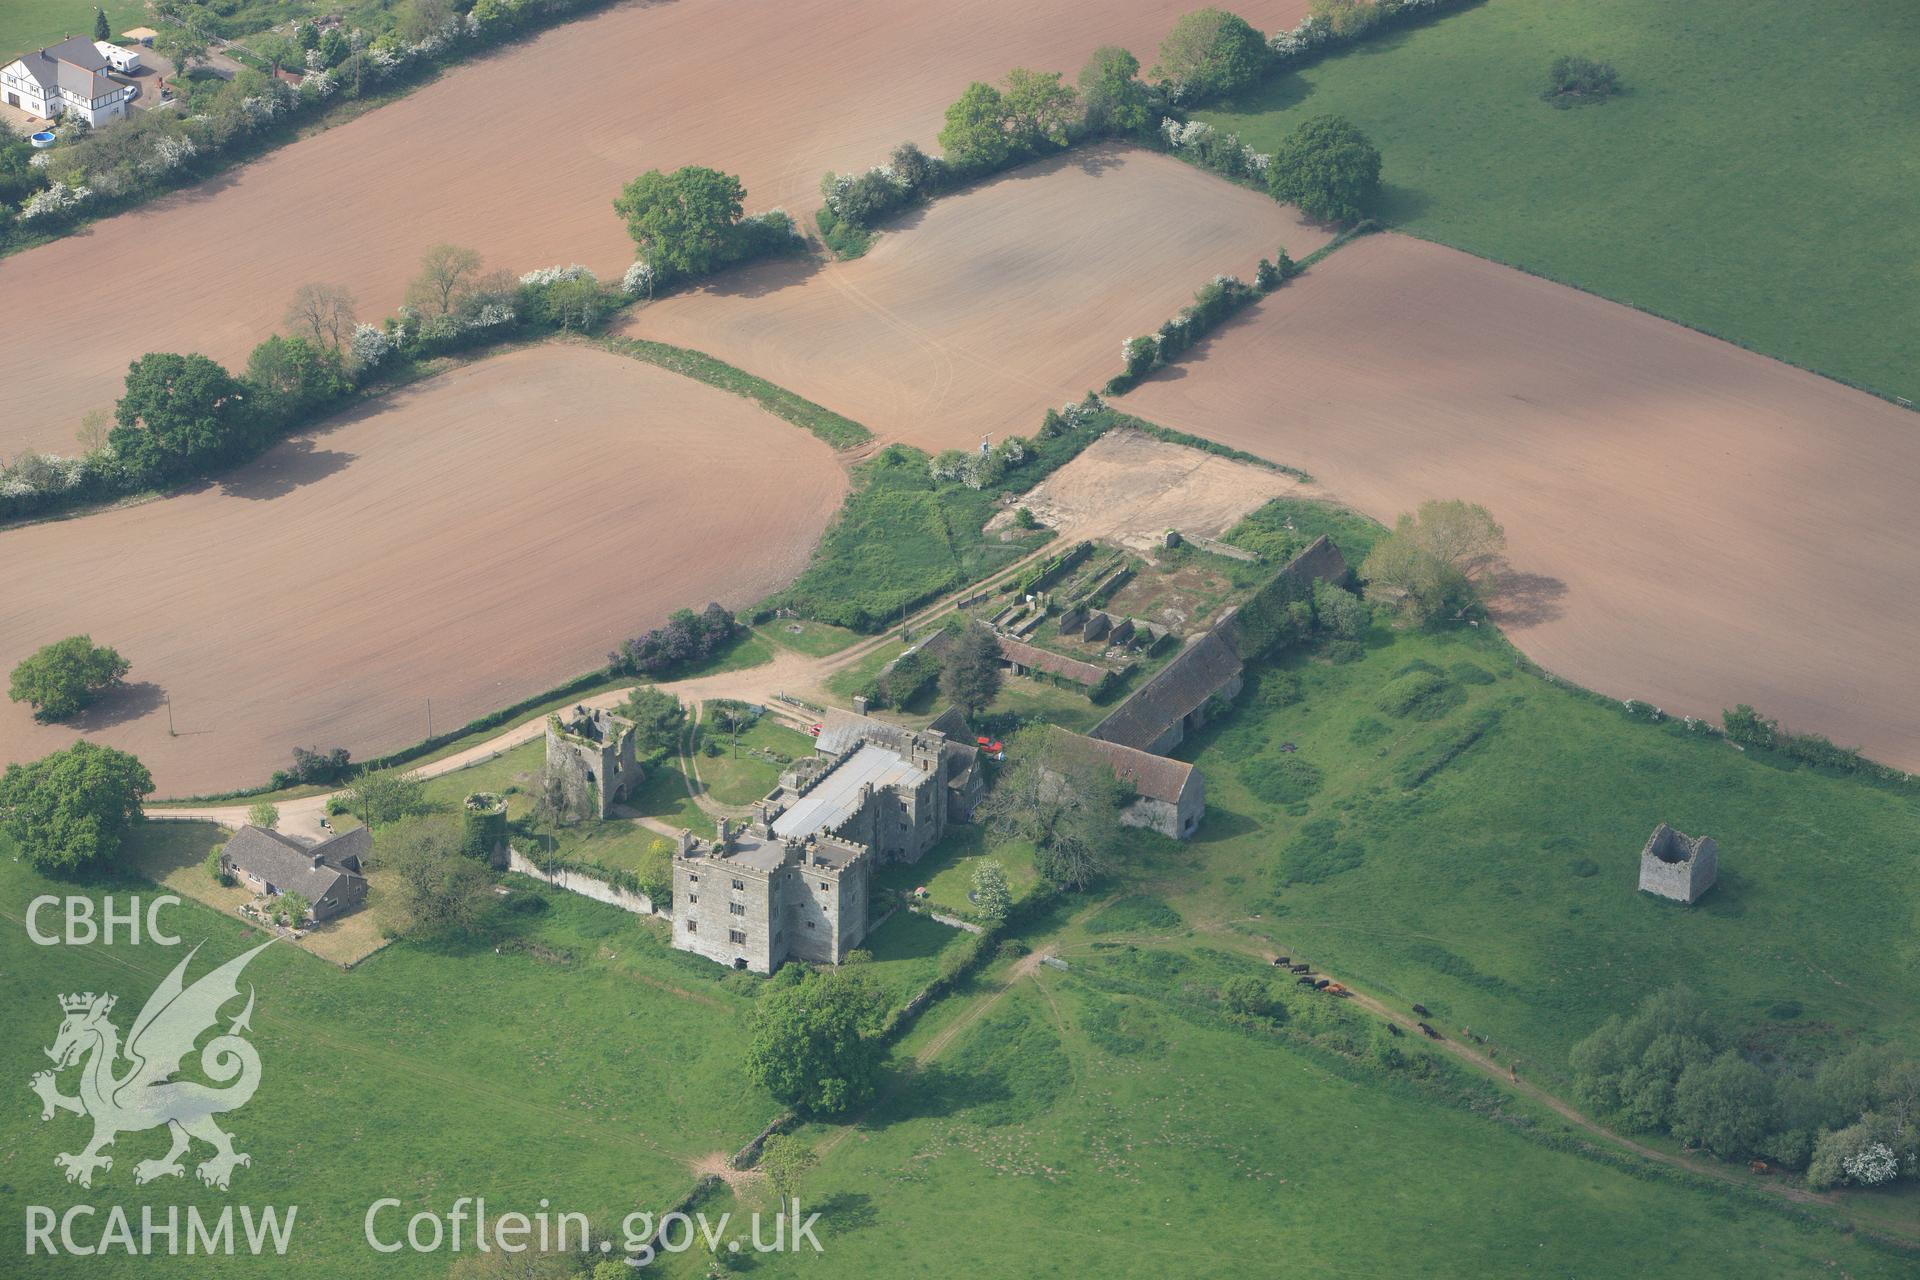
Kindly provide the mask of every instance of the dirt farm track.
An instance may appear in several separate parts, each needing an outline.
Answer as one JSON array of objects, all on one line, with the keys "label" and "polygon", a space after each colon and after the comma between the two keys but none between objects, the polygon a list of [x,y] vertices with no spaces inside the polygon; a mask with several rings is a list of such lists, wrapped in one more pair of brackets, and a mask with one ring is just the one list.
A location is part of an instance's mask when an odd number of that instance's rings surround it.
[{"label": "dirt farm track", "polygon": [[[188,495],[0,533],[0,651],[8,665],[46,641],[83,630],[131,658],[130,687],[88,711],[73,728],[36,726],[23,705],[0,704],[0,761],[34,759],[77,735],[136,752],[153,772],[162,797],[262,783],[296,745],[349,746],[361,759],[426,737],[426,702],[443,731],[593,668],[617,639],[660,623],[671,609],[714,599],[738,607],[788,582],[843,497],[846,477],[826,445],[741,399],[667,372],[585,347],[546,346],[510,352],[410,387]],[[170,737],[163,696],[170,696],[177,737]]]},{"label": "dirt farm track", "polygon": [[[1015,64],[1074,73],[1095,46],[1126,44],[1148,61],[1187,0],[979,0],[963,5],[894,0],[658,0],[622,5],[463,66],[398,102],[277,151],[209,183],[0,262],[0,294],[17,314],[38,316],[33,338],[0,344],[0,386],[7,390],[0,454],[29,446],[69,453],[83,412],[112,406],[130,359],[149,351],[199,351],[234,366],[278,324],[292,290],[310,280],[344,285],[357,294],[363,319],[392,311],[427,246],[447,241],[480,249],[491,266],[519,271],[575,261],[616,276],[632,258],[632,246],[610,203],[623,183],[648,168],[703,163],[742,175],[751,212],[781,205],[810,218],[823,170],[865,168],[906,137],[932,146],[944,109],[973,80],[996,80]],[[1257,0],[1236,8],[1263,30],[1294,24],[1307,0]],[[76,285],[105,269],[134,287],[86,291],[86,305],[76,305]]]},{"label": "dirt farm track", "polygon": [[1198,358],[1152,379],[1121,402],[1144,417],[1304,468],[1339,498],[1385,521],[1431,497],[1482,501],[1507,528],[1511,569],[1498,610],[1515,643],[1549,670],[1601,692],[1648,700],[1671,712],[1714,717],[1738,701],[1907,769],[1920,768],[1920,684],[1912,670],[1920,625],[1920,417],[1887,403],[1627,308],[1440,247],[1383,234],[1349,245],[1203,345]]},{"label": "dirt farm track", "polygon": [[1219,272],[1251,279],[1256,263],[1283,245],[1298,258],[1323,245],[1331,236],[1267,197],[1165,156],[1138,149],[1099,146],[1025,168],[917,211],[857,260],[825,266],[772,262],[630,312],[623,331],[705,350],[851,416],[886,437],[933,449],[974,446],[982,434],[1032,433],[1046,407],[1073,400],[1118,372],[1123,338],[1152,331]]}]

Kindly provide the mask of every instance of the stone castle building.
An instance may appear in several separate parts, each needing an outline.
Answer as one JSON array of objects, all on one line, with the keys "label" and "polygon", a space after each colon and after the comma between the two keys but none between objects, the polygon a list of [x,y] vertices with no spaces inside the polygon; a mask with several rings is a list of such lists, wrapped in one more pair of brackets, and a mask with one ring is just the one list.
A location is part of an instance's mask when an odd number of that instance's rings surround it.
[{"label": "stone castle building", "polygon": [[1689,837],[1662,822],[1655,829],[1642,851],[1639,884],[1640,890],[1687,904],[1695,903],[1717,881],[1717,843],[1708,836]]},{"label": "stone castle building", "polygon": [[580,785],[591,798],[586,807],[595,816],[603,820],[641,784],[645,771],[636,758],[637,743],[635,723],[608,710],[577,705],[571,711],[549,715],[546,727],[546,757],[549,770],[560,774],[571,785]]},{"label": "stone castle building", "polygon": [[862,941],[866,933],[872,859],[865,847],[821,832],[804,838],[773,835],[762,822],[737,832],[723,818],[716,839],[708,844],[684,836],[673,865],[673,946],[736,968],[769,975],[789,960],[838,964]]},{"label": "stone castle building", "polygon": [[[871,868],[886,862],[916,862],[944,836],[951,822],[967,820],[982,788],[972,745],[950,740],[946,728],[912,730],[853,713],[829,712],[816,741],[816,754],[797,762],[768,796],[755,804],[753,819],[740,831],[723,822],[717,840],[707,843],[685,838],[674,860],[673,945],[736,968],[770,974],[790,959],[838,964],[867,935]],[[934,724],[957,727],[951,713]]]}]

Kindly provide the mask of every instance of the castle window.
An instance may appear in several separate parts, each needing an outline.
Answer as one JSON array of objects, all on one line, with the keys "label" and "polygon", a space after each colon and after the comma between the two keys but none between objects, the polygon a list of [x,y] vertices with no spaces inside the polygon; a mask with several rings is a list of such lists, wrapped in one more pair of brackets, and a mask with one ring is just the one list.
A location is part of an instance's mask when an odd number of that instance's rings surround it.
[{"label": "castle window", "polygon": [[830,887],[829,883],[825,881],[820,881],[819,886],[820,890],[825,891],[830,891]]},{"label": "castle window", "polygon": [[690,916],[686,921],[685,925],[687,933],[692,934],[697,933],[697,921]]},{"label": "castle window", "polygon": [[743,915],[747,912],[745,905],[741,903],[730,903],[729,906],[730,913],[736,915]]},{"label": "castle window", "polygon": [[695,893],[688,893],[687,898],[688,905],[697,904],[698,900],[698,895]]},{"label": "castle window", "polygon": [[816,926],[813,921],[805,921],[805,927],[809,930],[814,930]]},{"label": "castle window", "polygon": [[747,940],[745,932],[738,930],[729,930],[729,937],[730,941],[735,944],[745,944]]},{"label": "castle window", "polygon": [[730,886],[737,891],[744,891],[745,887],[744,881],[739,879],[733,879]]},{"label": "castle window", "polygon": [[699,875],[696,873],[688,873],[688,879],[690,883],[699,883]]}]

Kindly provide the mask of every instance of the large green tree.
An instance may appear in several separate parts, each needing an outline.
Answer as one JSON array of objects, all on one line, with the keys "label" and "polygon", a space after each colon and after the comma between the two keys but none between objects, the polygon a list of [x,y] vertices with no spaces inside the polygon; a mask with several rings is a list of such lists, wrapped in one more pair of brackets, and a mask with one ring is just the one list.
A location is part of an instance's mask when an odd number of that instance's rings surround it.
[{"label": "large green tree", "polygon": [[1079,74],[1078,83],[1084,107],[1084,120],[1089,131],[1096,135],[1114,134],[1128,135],[1140,132],[1151,123],[1149,90],[1137,77],[1140,67],[1138,58],[1121,46],[1102,46],[1090,56]]},{"label": "large green tree", "polygon": [[1252,86],[1269,66],[1270,54],[1260,33],[1240,17],[1213,6],[1184,14],[1160,46],[1158,61],[1152,71],[1154,78],[1170,83],[1181,99],[1191,102],[1227,96]]},{"label": "large green tree", "polygon": [[643,761],[660,758],[675,751],[685,724],[685,709],[675,696],[655,686],[643,685],[634,687],[616,713],[635,722],[636,751]]},{"label": "large green tree", "polygon": [[1002,774],[980,807],[980,818],[1001,838],[1031,842],[1036,850],[1036,866],[1050,883],[1067,889],[1085,889],[1107,869],[1118,832],[1118,815],[1128,792],[1110,769],[1071,749],[1066,740],[1044,727],[1024,732],[1008,746],[1014,764]]},{"label": "large green tree", "polygon": [[948,162],[959,169],[989,172],[1006,164],[1012,154],[1013,144],[1007,132],[1008,109],[1002,93],[991,84],[976,82],[969,85],[960,98],[948,108],[938,140]]},{"label": "large green tree", "polygon": [[670,173],[652,169],[631,181],[614,202],[614,209],[624,217],[637,248],[659,278],[704,275],[725,260],[743,210],[745,190],[738,177],[710,168],[687,166]]},{"label": "large green tree", "polygon": [[1074,116],[1078,96],[1073,87],[1063,84],[1061,73],[1016,68],[1008,74],[1002,96],[1011,146],[1018,152],[1038,152],[1050,146],[1065,146],[1068,141],[1068,127]]},{"label": "large green tree", "polygon": [[242,384],[217,363],[199,354],[148,353],[132,362],[125,380],[125,392],[116,405],[116,426],[109,432],[109,445],[140,480],[187,474],[232,453],[245,440],[248,422]]},{"label": "large green tree", "polygon": [[0,822],[28,863],[43,871],[74,872],[112,865],[119,858],[125,834],[142,815],[142,800],[155,789],[150,773],[135,756],[83,740],[31,763],[9,765],[0,779]]},{"label": "large green tree", "polygon": [[130,662],[110,647],[93,645],[89,636],[76,634],[45,646],[12,668],[10,694],[13,702],[24,702],[33,707],[36,719],[47,722],[63,720],[88,707],[102,692],[119,684],[130,669]]},{"label": "large green tree", "polygon": [[277,424],[299,421],[345,394],[352,387],[339,351],[302,338],[273,336],[258,345],[251,354],[245,376],[253,411],[263,419]]},{"label": "large green tree", "polygon": [[1328,222],[1346,222],[1363,218],[1378,196],[1381,166],[1381,154],[1364,133],[1342,117],[1321,114],[1304,122],[1278,146],[1268,170],[1268,190],[1277,199],[1295,204],[1312,219]]},{"label": "large green tree", "polygon": [[1674,1094],[1672,1132],[1684,1141],[1699,1145],[1722,1159],[1744,1158],[1757,1152],[1771,1125],[1773,1114],[1773,1086],[1767,1074],[1729,1049],[1710,1061],[1695,1062],[1686,1068],[1677,1081]]},{"label": "large green tree", "polygon": [[1405,614],[1418,623],[1456,614],[1474,601],[1473,580],[1490,566],[1505,544],[1504,531],[1484,507],[1458,500],[1425,502],[1415,514],[1402,514],[1392,532],[1377,542],[1360,569],[1360,576],[1375,588],[1397,597]]},{"label": "large green tree", "polygon": [[347,789],[345,799],[350,811],[370,826],[379,826],[422,814],[426,811],[425,783],[417,774],[396,768],[366,771]]},{"label": "large green tree", "polygon": [[818,1162],[818,1155],[804,1140],[785,1133],[777,1133],[767,1138],[763,1144],[758,1166],[779,1199],[784,1201],[797,1195],[800,1181]]},{"label": "large green tree", "polygon": [[374,854],[378,867],[390,874],[378,908],[383,930],[390,935],[409,934],[428,937],[456,936],[473,932],[484,918],[491,896],[491,876],[481,864],[464,855],[464,834],[457,820],[445,817],[410,819],[380,832]]},{"label": "large green tree", "polygon": [[812,972],[795,985],[763,988],[756,1003],[753,1030],[746,1061],[749,1076],[781,1102],[808,1114],[837,1115],[872,1098],[885,1047],[876,1034],[886,1004],[884,994],[860,973],[841,969]]},{"label": "large green tree", "polygon": [[957,636],[948,652],[940,674],[940,687],[943,696],[972,716],[991,704],[998,693],[1002,682],[1001,660],[996,638],[985,626],[968,626]]}]

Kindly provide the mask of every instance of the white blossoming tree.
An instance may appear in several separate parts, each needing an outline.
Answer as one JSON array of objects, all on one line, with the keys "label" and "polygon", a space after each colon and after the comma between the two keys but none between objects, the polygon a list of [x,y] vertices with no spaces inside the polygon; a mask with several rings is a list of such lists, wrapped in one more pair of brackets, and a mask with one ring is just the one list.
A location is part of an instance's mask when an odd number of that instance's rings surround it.
[{"label": "white blossoming tree", "polygon": [[362,371],[374,370],[392,354],[395,345],[391,336],[382,328],[364,323],[356,326],[350,341],[350,354],[355,368]]}]

